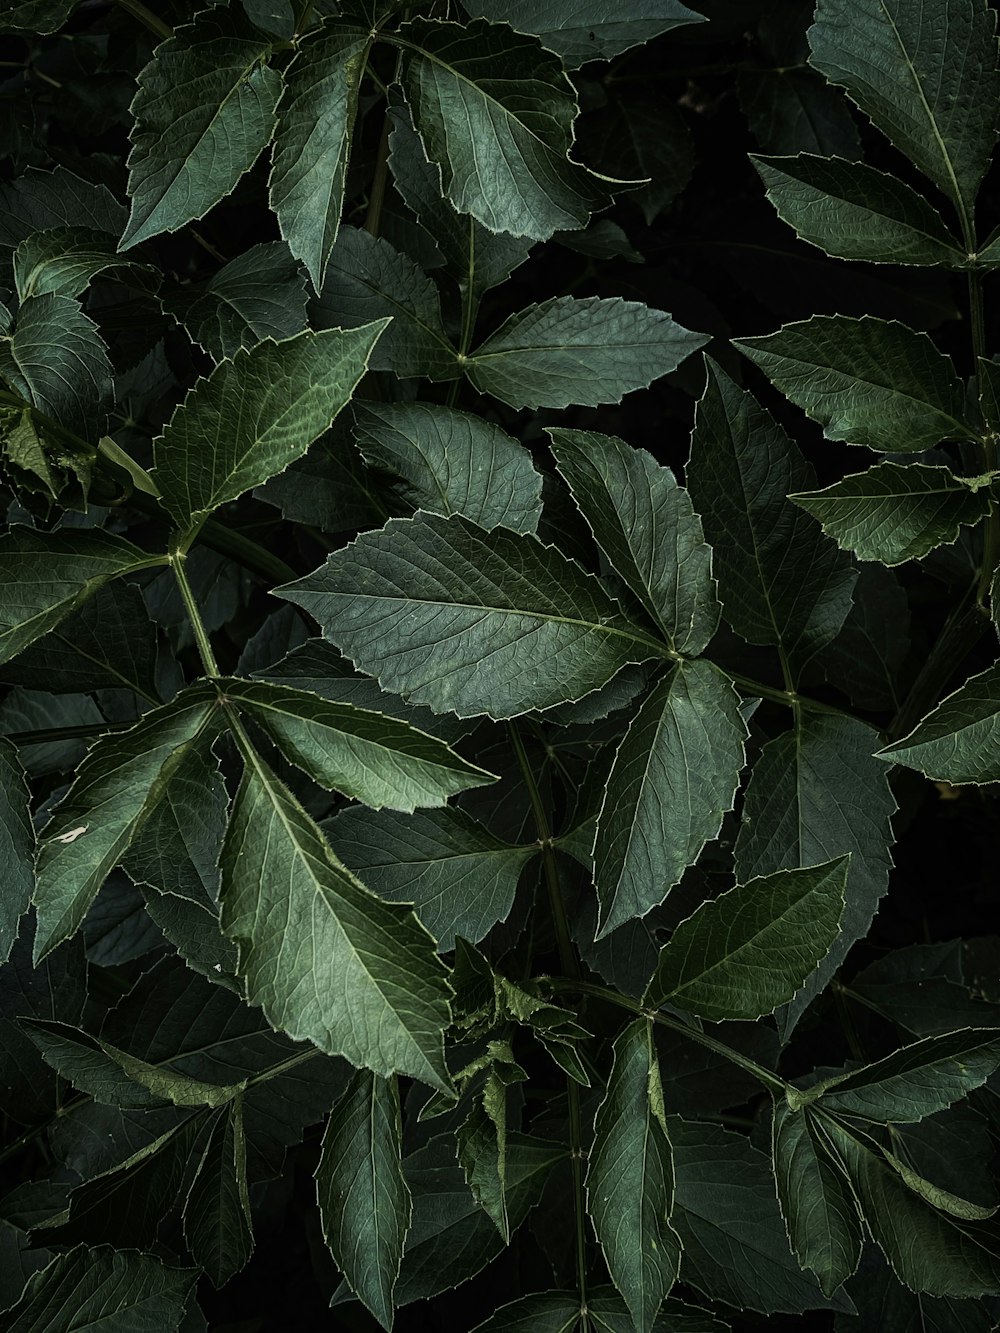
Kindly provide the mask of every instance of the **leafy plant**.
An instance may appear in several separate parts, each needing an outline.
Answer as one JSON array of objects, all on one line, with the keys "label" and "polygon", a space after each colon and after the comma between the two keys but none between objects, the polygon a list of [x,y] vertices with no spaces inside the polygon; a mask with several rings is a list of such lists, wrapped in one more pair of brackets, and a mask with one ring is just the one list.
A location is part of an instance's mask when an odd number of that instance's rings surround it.
[{"label": "leafy plant", "polygon": [[150,9],[136,0],[7,0],[0,236],[0,435],[7,530],[0,538],[1,1107],[0,1322],[8,1330],[340,1328],[689,1333],[763,1327],[985,1333],[1000,1316],[1000,1234],[992,1145],[1000,1124],[1000,952],[978,913],[993,901],[1000,738],[998,437],[1000,398],[989,284],[1000,261],[1000,210],[989,184],[1000,92],[995,12],[982,0],[674,0],[606,5],[527,0],[219,0]]}]

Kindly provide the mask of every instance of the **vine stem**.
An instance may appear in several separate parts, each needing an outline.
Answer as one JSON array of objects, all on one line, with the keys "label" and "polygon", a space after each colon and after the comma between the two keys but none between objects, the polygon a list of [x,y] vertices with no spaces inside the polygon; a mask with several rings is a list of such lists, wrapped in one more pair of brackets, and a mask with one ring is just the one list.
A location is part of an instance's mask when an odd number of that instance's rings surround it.
[{"label": "vine stem", "polygon": [[593,996],[645,1018],[680,1034],[710,1050],[743,1069],[773,1093],[783,1095],[793,1086],[776,1074],[706,1033],[685,1023],[662,1011],[653,1009],[634,999],[607,988],[584,982],[567,981],[557,978],[546,978],[546,985],[557,991],[576,991]]},{"label": "vine stem", "polygon": [[221,675],[206,628],[185,570],[186,553],[179,542],[172,546],[169,559],[194,636],[206,675],[211,678],[217,678]]},{"label": "vine stem", "polygon": [[116,0],[120,7],[144,24],[151,31],[162,39],[170,39],[174,34],[173,28],[161,19],[139,0]]},{"label": "vine stem", "polygon": [[[508,730],[528,793],[535,821],[561,969],[568,977],[566,988],[578,991],[586,990],[581,978],[581,969],[571,936],[562,893],[556,854],[546,810],[521,736],[516,723],[510,722]],[[590,1333],[587,1299],[586,1222],[582,1122],[579,1085],[568,1075],[566,1081],[569,1118],[569,1142],[574,1195],[577,1283],[580,1308],[580,1333]]]}]

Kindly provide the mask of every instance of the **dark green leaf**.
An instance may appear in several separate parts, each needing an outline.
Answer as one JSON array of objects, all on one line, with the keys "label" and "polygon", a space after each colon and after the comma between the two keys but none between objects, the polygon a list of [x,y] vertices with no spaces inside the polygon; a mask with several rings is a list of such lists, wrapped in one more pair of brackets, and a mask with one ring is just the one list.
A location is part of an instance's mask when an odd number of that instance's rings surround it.
[{"label": "dark green leaf", "polygon": [[165,305],[184,325],[193,338],[216,361],[234,357],[240,348],[250,348],[267,339],[279,341],[300,333],[306,326],[306,286],[300,267],[283,244],[271,242],[251,247],[225,265],[202,286],[179,288],[165,295]]},{"label": "dark green leaf", "polygon": [[903,466],[888,460],[860,474],[852,474],[820,491],[789,495],[790,499],[818,519],[826,533],[861,560],[877,560],[890,566],[921,557],[936,547],[957,541],[960,526],[977,524],[990,510],[989,490],[969,488],[949,468],[911,463]]},{"label": "dark green leaf", "polygon": [[139,89],[131,108],[134,120],[129,183],[131,213],[120,247],[125,249],[162,232],[171,232],[200,217],[230,192],[268,143],[276,127],[275,107],[282,88],[281,76],[263,63],[271,42],[231,12],[215,8],[177,30],[172,38],[160,44],[139,76]]},{"label": "dark green leaf", "polygon": [[687,474],[690,492],[714,555],[714,567],[726,616],[737,633],[752,643],[778,646],[796,673],[839,631],[851,606],[851,592],[856,576],[849,560],[824,538],[817,524],[788,502],[787,495],[814,483],[814,473],[784,431],[747,391],[741,390],[719,367],[709,361],[708,383],[697,410]]},{"label": "dark green leaf", "polygon": [[474,387],[515,407],[564,408],[570,404],[593,405],[619,402],[625,394],[675,370],[680,363],[709,340],[707,336],[684,329],[666,313],[635,302],[612,299],[557,297],[516,313],[470,354],[464,365]]},{"label": "dark green leaf", "polygon": [[49,229],[33,233],[18,245],[13,257],[14,278],[19,300],[23,302],[33,296],[49,293],[72,298],[80,295],[89,285],[94,276],[109,269],[130,265],[131,261],[123,259],[116,251],[114,238],[104,231],[74,226]]},{"label": "dark green leaf", "polygon": [[80,0],[6,0],[0,18],[0,31],[22,33],[29,35],[51,33],[61,27]]},{"label": "dark green leaf", "polygon": [[555,459],[597,541],[613,567],[663,631],[675,652],[693,656],[704,650],[718,626],[719,610],[711,568],[712,556],[686,490],[678,486],[671,470],[658,466],[652,456],[615,437],[580,431],[550,430]]},{"label": "dark green leaf", "polygon": [[711,1020],[756,1019],[787,1003],[813,973],[838,936],[850,859],[845,856],[817,867],[782,871],[750,881],[706,902],[676,928],[668,944],[662,950],[645,999],[656,1006],[668,1001],[687,1011]]},{"label": "dark green leaf", "polygon": [[328,790],[334,790],[377,809],[387,806],[409,813],[419,806],[440,806],[460,791],[492,783],[497,778],[460,757],[443,742],[405,723],[347,703],[334,703],[304,691],[269,682],[229,679],[219,682],[226,698],[257,723],[285,756]]},{"label": "dark green leaf", "polygon": [[198,522],[218,507],[282,471],[327,429],[348,400],[368,365],[371,350],[386,325],[377,322],[352,331],[305,332],[278,344],[269,339],[250,349],[240,349],[231,361],[222,361],[207,379],[200,379],[175,412],[155,443],[156,479],[166,507],[181,527]]},{"label": "dark green leaf", "polygon": [[[475,1328],[474,1333],[569,1333],[580,1326],[580,1301],[577,1293],[551,1291],[528,1296],[502,1307],[489,1319]],[[704,1310],[672,1297],[666,1299],[652,1326],[652,1333],[729,1333],[728,1326]],[[627,1306],[620,1295],[609,1288],[588,1288],[587,1306],[590,1322],[596,1333],[633,1333],[634,1325]]]},{"label": "dark green leaf", "polygon": [[449,987],[432,940],[409,908],[381,902],[338,862],[318,828],[291,794],[256,755],[247,761],[222,854],[222,925],[239,947],[239,973],[245,980],[248,1001],[261,1007],[271,1024],[297,1040],[310,1040],[321,1049],[386,1076],[399,1070],[447,1091],[451,1085],[443,1059],[442,1038],[449,1021]]},{"label": "dark green leaf", "polygon": [[421,403],[365,403],[355,406],[356,438],[366,462],[400,479],[399,491],[412,508],[448,515],[457,512],[483,528],[505,527],[520,532],[535,533],[541,512],[542,477],[535,471],[529,451],[494,425],[480,418],[444,407]]},{"label": "dark green leaf", "polygon": [[197,1270],[168,1267],[153,1255],[130,1250],[117,1252],[107,1246],[92,1248],[81,1245],[53,1259],[49,1265],[30,1278],[18,1302],[4,1314],[6,1333],[72,1333],[85,1329],[100,1329],[102,1333],[171,1333],[179,1327],[186,1302],[197,1278]]},{"label": "dark green leaf", "polygon": [[393,1320],[393,1295],[411,1215],[411,1194],[402,1170],[400,1112],[396,1081],[358,1070],[329,1117],[316,1174],[318,1199],[326,1242],[350,1286],[383,1327],[389,1330]]},{"label": "dark green leaf", "polygon": [[796,1107],[817,1102],[826,1109],[883,1123],[913,1123],[942,1110],[982,1085],[1000,1064],[1000,1036],[994,1030],[969,1028],[954,1032],[930,1036],[901,1049],[875,1063],[823,1081],[789,1097],[789,1103]]},{"label": "dark green leaf", "polygon": [[643,1018],[629,1025],[615,1042],[613,1064],[605,1098],[597,1112],[587,1177],[587,1206],[611,1276],[626,1302],[637,1333],[647,1333],[654,1328],[657,1312],[676,1279],[680,1263],[680,1241],[669,1220],[673,1201],[673,1165],[663,1106],[659,1069],[652,1038],[652,1025]]},{"label": "dark green leaf", "polygon": [[676,0],[627,0],[610,11],[593,0],[582,4],[572,0],[477,0],[471,0],[463,6],[471,13],[495,23],[507,23],[519,31],[537,35],[548,49],[558,52],[569,70],[592,60],[608,60],[628,49],[645,43],[675,27],[704,21],[704,17]]},{"label": "dark green leaf", "polygon": [[210,1123],[195,1175],[184,1204],[183,1219],[185,1240],[193,1256],[217,1288],[223,1286],[249,1262],[253,1249],[253,1236],[246,1176],[246,1150],[241,1096],[237,1095]]},{"label": "dark green leaf", "polygon": [[852,944],[867,933],[880,900],[888,886],[892,839],[890,820],[896,806],[886,775],[872,755],[878,741],[874,730],[853,719],[803,711],[794,728],[767,744],[754,765],[743,809],[743,820],[735,848],[736,872],[741,881],[787,868],[807,866],[850,853],[851,857],[844,914],[838,938],[812,978],[779,1017],[779,1028],[786,1037],[813,998],[823,989],[845,957]]},{"label": "dark green leaf", "polygon": [[0,738],[0,881],[3,885],[3,892],[0,896],[0,965],[7,963],[18,936],[20,919],[29,908],[34,890],[34,835],[30,814],[29,795],[24,772],[14,746]]},{"label": "dark green leaf", "polygon": [[23,399],[60,425],[92,443],[99,438],[113,397],[112,368],[106,347],[93,320],[84,313],[77,299],[50,292],[28,298],[20,306],[12,336],[0,339],[0,373]]},{"label": "dark green leaf", "polygon": [[203,683],[181,693],[172,703],[147,713],[130,731],[101,737],[88,753],[67,796],[58,804],[42,834],[35,899],[39,914],[34,953],[37,961],[76,931],[109,872],[122,861],[134,835],[168,790],[171,774],[190,747],[209,744],[219,727],[216,691]]},{"label": "dark green leaf", "polygon": [[859,162],[801,154],[795,157],[753,158],[770,198],[782,220],[792,226],[801,238],[834,257],[882,263],[964,267],[968,259],[938,214],[924,198],[893,176]]},{"label": "dark green leaf", "polygon": [[994,117],[980,115],[977,108],[1000,100],[994,15],[984,0],[938,0],[932,8],[902,0],[820,0],[809,36],[812,65],[833,82],[843,86],[865,114],[952,200],[967,219],[997,136]]},{"label": "dark green leaf", "polygon": [[934,447],[943,439],[975,439],[976,430],[965,421],[963,389],[950,359],[937,349],[926,334],[915,332],[902,324],[869,317],[817,316],[785,327],[770,336],[736,340],[736,345],[772,380],[775,386],[822,426],[827,438],[866,446],[879,451],[911,453]]},{"label": "dark green leaf", "polygon": [[1000,734],[995,721],[1000,710],[1000,666],[995,665],[969,679],[956,691],[944,699],[909,735],[880,751],[877,757],[915,769],[936,780],[957,784],[968,783],[987,783],[1000,780]]},{"label": "dark green leaf", "polygon": [[0,186],[0,246],[11,249],[36,232],[62,227],[82,226],[118,237],[125,223],[125,211],[107,186],[83,179],[65,166],[58,166],[52,171],[30,170],[21,176]]},{"label": "dark green leaf", "polygon": [[802,1267],[815,1273],[825,1294],[829,1296],[857,1269],[862,1247],[861,1219],[848,1181],[839,1162],[826,1142],[821,1128],[808,1113],[791,1110],[784,1100],[776,1100],[773,1108],[772,1150],[778,1198],[791,1245]]},{"label": "dark green leaf", "polygon": [[[796,60],[795,64],[741,70],[736,78],[740,99],[755,138],[764,152],[785,155],[809,153],[852,160],[861,157],[860,138],[849,104],[842,93]],[[778,23],[786,17],[783,11],[774,11]]]},{"label": "dark green leaf", "polygon": [[725,813],[732,808],[745,760],[744,742],[748,734],[731,681],[708,661],[682,662],[649,694],[632,721],[616,755],[608,780],[594,844],[595,879],[600,906],[599,939],[633,917],[642,916],[662,901],[709,842],[717,836]]},{"label": "dark green leaf", "polygon": [[459,25],[421,18],[403,26],[395,38],[403,52],[402,84],[428,159],[439,167],[444,192],[459,212],[470,213],[488,229],[544,240],[558,230],[584,227],[592,211],[607,205],[608,191],[579,164],[568,159],[577,107],[572,87],[557,56],[535,39],[476,19]]},{"label": "dark green leaf", "polygon": [[508,917],[523,866],[536,854],[536,848],[510,846],[460,809],[421,811],[412,816],[372,812],[359,807],[340,812],[324,826],[337,855],[378,896],[397,902],[412,902],[417,915],[436,940],[442,953],[453,949],[456,934],[476,944],[495,923]]},{"label": "dark green leaf", "polygon": [[278,106],[278,120],[270,179],[270,202],[290,251],[305,264],[316,291],[322,286],[330,253],[337,238],[359,90],[370,42],[368,32],[342,21],[304,37],[284,75],[285,88]]},{"label": "dark green leaf", "polygon": [[311,310],[312,323],[320,329],[355,328],[391,318],[371,357],[371,369],[395,372],[398,376],[426,376],[436,380],[455,379],[460,373],[457,353],[442,323],[439,294],[432,280],[406,255],[395,249],[389,242],[352,227],[342,227],[329,257],[323,286]]},{"label": "dark green leaf", "polygon": [[[507,718],[581,697],[609,680],[627,662],[645,660],[663,650],[641,630],[634,629],[602,586],[559,552],[529,536],[498,529],[488,533],[455,514],[448,518],[421,514],[412,519],[397,519],[330,556],[323,567],[279,592],[317,617],[325,632],[361,669],[377,676],[381,686],[439,711]],[[482,672],[482,660],[489,653],[490,673]]]}]

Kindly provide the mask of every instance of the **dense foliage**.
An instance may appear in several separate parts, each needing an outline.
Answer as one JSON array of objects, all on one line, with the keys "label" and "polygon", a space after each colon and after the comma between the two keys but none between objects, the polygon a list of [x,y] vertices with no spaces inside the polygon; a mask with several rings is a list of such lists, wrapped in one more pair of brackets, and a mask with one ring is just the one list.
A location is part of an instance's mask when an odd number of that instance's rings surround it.
[{"label": "dense foliage", "polygon": [[982,0],[329,0],[3,1],[0,221],[0,683],[0,1310],[3,1330],[508,1330],[526,1333],[710,1333],[766,1327],[860,1333],[986,1333],[1000,1316],[1000,1226],[993,1146],[1000,1129],[1000,941],[993,935],[1000,767],[998,436],[1000,395],[991,272],[1000,265],[1000,196],[990,184],[1000,88],[995,12]]}]

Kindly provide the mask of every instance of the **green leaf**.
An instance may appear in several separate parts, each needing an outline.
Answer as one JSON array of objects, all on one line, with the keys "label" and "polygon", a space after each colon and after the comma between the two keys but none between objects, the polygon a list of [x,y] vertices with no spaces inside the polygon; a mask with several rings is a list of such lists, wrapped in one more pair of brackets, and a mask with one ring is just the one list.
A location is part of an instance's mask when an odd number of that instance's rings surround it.
[{"label": "green leaf", "polygon": [[266,339],[283,340],[300,333],[306,326],[306,287],[300,267],[282,243],[269,242],[251,247],[222,267],[204,285],[179,288],[164,294],[164,304],[185,326],[193,339],[216,361],[234,357],[240,348],[250,348]]},{"label": "green leaf", "polygon": [[[774,63],[741,69],[736,76],[740,100],[755,138],[764,152],[786,156],[808,153],[854,160],[862,156],[858,130],[848,102],[843,93],[800,62],[801,57],[797,50],[790,56],[762,51],[765,60],[770,56]],[[775,28],[782,22],[775,13]]]},{"label": "green leaf", "polygon": [[913,1123],[942,1110],[984,1084],[1000,1064],[1000,1035],[995,1030],[970,1028],[927,1037],[897,1051],[873,1064],[824,1080],[788,1097],[793,1108],[818,1102],[825,1109],[888,1124]]},{"label": "green leaf", "polygon": [[250,753],[232,813],[222,855],[222,926],[239,947],[239,974],[245,979],[248,1002],[260,1006],[271,1024],[297,1040],[309,1040],[328,1054],[342,1054],[352,1063],[386,1076],[400,1071],[448,1092],[451,1084],[443,1058],[442,1038],[449,1021],[449,985],[431,939],[409,908],[381,902],[339,863],[311,818],[254,752]]},{"label": "green leaf", "polygon": [[868,1228],[901,1282],[912,1290],[935,1296],[972,1297],[994,1292],[1000,1284],[1000,1227],[995,1220],[981,1221],[962,1220],[936,1210],[919,1197],[883,1157],[867,1149],[849,1130],[832,1117],[824,1117],[824,1130],[850,1178]]},{"label": "green leaf", "polygon": [[[411,519],[396,519],[331,555],[322,568],[276,592],[312,613],[335,644],[363,670],[377,676],[381,687],[439,711],[507,718],[582,697],[606,682],[626,663],[644,660],[663,651],[655,641],[633,627],[604,587],[558,551],[529,536],[498,529],[487,533],[463,518],[419,514]],[[481,669],[489,654],[489,672]]]},{"label": "green leaf", "polygon": [[[498,1309],[491,1318],[476,1327],[473,1333],[569,1333],[580,1326],[580,1301],[577,1292],[550,1291],[529,1295]],[[729,1326],[700,1308],[671,1297],[666,1299],[652,1326],[653,1333],[729,1333]],[[611,1288],[592,1288],[588,1286],[587,1307],[591,1326],[598,1333],[633,1333],[632,1317],[622,1297]]]},{"label": "green leaf", "polygon": [[316,1175],[318,1200],[326,1243],[353,1291],[384,1328],[390,1329],[393,1321],[393,1296],[412,1210],[410,1191],[402,1170],[400,1109],[396,1082],[358,1070],[328,1118]]},{"label": "green leaf", "polygon": [[377,322],[352,331],[304,332],[281,343],[265,340],[253,348],[239,350],[231,361],[222,361],[207,379],[200,379],[175,411],[154,445],[157,483],[165,506],[182,528],[198,522],[215,509],[285,469],[327,429],[348,400],[367,367],[371,350],[386,324]]},{"label": "green leaf", "polygon": [[652,1038],[652,1024],[641,1018],[628,1026],[614,1042],[614,1060],[605,1098],[597,1112],[587,1175],[587,1206],[611,1276],[626,1302],[637,1333],[647,1333],[654,1328],[657,1312],[676,1279],[680,1263],[680,1241],[669,1220],[673,1201],[673,1164],[664,1115],[659,1070]]},{"label": "green leaf", "polygon": [[77,299],[51,292],[27,298],[20,306],[12,336],[0,339],[0,373],[23,399],[68,430],[92,443],[103,433],[107,411],[113,399],[112,369],[107,349],[93,320],[84,313]]},{"label": "green leaf", "polygon": [[789,495],[789,499],[814,516],[842,549],[852,551],[860,560],[877,560],[891,567],[923,556],[936,547],[957,541],[960,526],[977,524],[991,509],[988,490],[975,490],[964,484],[949,468],[912,463],[902,465],[887,460],[860,474],[853,474],[819,491]]},{"label": "green leaf", "polygon": [[77,4],[79,0],[6,0],[0,19],[0,32],[22,33],[30,36],[54,32],[63,25]]},{"label": "green leaf", "polygon": [[512,1060],[509,1045],[504,1052],[506,1059],[499,1070],[497,1061],[488,1066],[483,1089],[466,1118],[456,1129],[456,1144],[460,1163],[471,1191],[478,1204],[491,1218],[505,1244],[510,1242],[510,1224],[506,1195],[506,1151],[507,1133],[506,1088],[510,1082],[524,1080],[526,1072]]},{"label": "green leaf", "polygon": [[731,681],[717,668],[706,661],[682,662],[650,692],[632,722],[617,752],[607,783],[594,844],[595,880],[600,907],[598,938],[658,905],[708,843],[718,835],[725,812],[732,809],[745,759],[744,742],[748,734]]},{"label": "green leaf", "polygon": [[659,466],[647,451],[633,448],[616,437],[562,429],[549,431],[555,460],[598,544],[616,572],[639,599],[676,652],[693,656],[704,650],[717,628],[720,614],[711,567],[712,554],[686,491],[678,486],[671,470]]},{"label": "green leaf", "polygon": [[816,867],[782,871],[752,880],[700,905],[693,914],[678,925],[661,952],[646,995],[647,1002],[660,1005],[668,1001],[689,1012],[713,1021],[760,1018],[791,999],[826,955],[837,936],[843,909],[850,857],[844,856]]},{"label": "green leaf", "polygon": [[854,719],[802,710],[794,728],[767,744],[754,764],[744,803],[742,823],[735,847],[735,874],[743,881],[789,868],[810,866],[850,853],[845,907],[839,935],[819,968],[779,1017],[779,1028],[785,1040],[812,999],[824,988],[855,942],[867,934],[879,902],[888,887],[892,839],[890,819],[897,807],[884,770],[872,756],[878,740],[875,730]]},{"label": "green leaf", "polygon": [[558,53],[569,70],[593,60],[607,60],[677,27],[705,21],[704,16],[675,0],[630,0],[611,11],[592,0],[583,4],[570,0],[541,3],[537,0],[474,0],[464,6],[469,12],[495,23],[508,23],[517,30],[537,35],[546,47]]},{"label": "green leaf", "polygon": [[175,31],[174,37],[161,43],[138,77],[139,87],[131,108],[134,121],[129,167],[130,217],[119,248],[126,249],[160,233],[174,231],[200,218],[231,191],[269,142],[276,126],[275,107],[282,89],[281,76],[264,63],[272,42],[231,12],[215,8]]},{"label": "green leaf", "polygon": [[108,233],[84,227],[70,226],[49,229],[33,233],[18,245],[13,256],[14,279],[19,301],[23,302],[33,296],[49,293],[72,298],[80,295],[89,285],[93,277],[111,268],[131,267],[131,261],[123,259],[116,251],[114,240]]},{"label": "green leaf", "polygon": [[946,698],[905,737],[879,751],[877,757],[918,771],[935,780],[958,784],[968,783],[979,784],[1000,780],[1000,736],[996,721],[1000,708],[1000,665],[995,665],[967,680],[960,688]]},{"label": "green leaf", "polygon": [[18,936],[20,919],[29,908],[34,890],[34,834],[30,814],[29,793],[24,772],[14,746],[0,737],[0,881],[4,886],[0,901],[0,966],[7,963]]},{"label": "green leaf", "polygon": [[752,1146],[746,1137],[711,1123],[687,1121],[671,1115],[667,1125],[673,1147],[676,1179],[673,1223],[684,1244],[680,1279],[713,1299],[735,1307],[771,1313],[824,1309],[852,1310],[852,1304],[842,1295],[825,1302],[814,1280],[802,1272],[789,1247],[777,1201],[769,1158]]},{"label": "green leaf", "polygon": [[76,931],[110,871],[121,862],[137,830],[167,792],[171,775],[190,747],[209,744],[219,727],[216,690],[206,683],[186,689],[171,703],[147,713],[130,730],[101,737],[88,752],[67,795],[59,802],[41,835],[35,898],[38,914],[35,948],[36,962]]},{"label": "green leaf", "polygon": [[823,537],[818,525],[788,502],[787,494],[814,484],[815,474],[788,436],[751,394],[741,389],[711,360],[705,393],[698,405],[686,476],[692,499],[713,552],[713,564],[726,617],[738,634],[752,643],[778,646],[796,674],[839,631],[851,606],[851,593],[856,577],[850,561]]},{"label": "green leaf", "polygon": [[179,1328],[185,1306],[197,1278],[197,1270],[168,1267],[153,1255],[103,1246],[92,1248],[80,1245],[54,1258],[45,1268],[31,1276],[18,1302],[3,1314],[7,1333],[74,1333],[83,1329],[100,1329],[100,1333],[168,1333]]},{"label": "green leaf", "polygon": [[829,1296],[857,1269],[863,1239],[858,1209],[840,1162],[827,1145],[821,1128],[808,1113],[792,1111],[784,1100],[775,1099],[772,1121],[772,1151],[778,1199],[791,1245],[802,1267],[815,1273],[825,1295]]},{"label": "green leaf", "polygon": [[866,317],[859,319],[836,316],[820,316],[788,325],[769,336],[736,340],[735,344],[770,378],[777,388],[823,427],[826,438],[867,446],[878,451],[912,453],[936,446],[942,439],[975,439],[976,431],[965,421],[963,389],[950,358],[939,351],[928,336],[897,322]]},{"label": "green leaf", "polygon": [[443,192],[459,212],[472,214],[486,229],[544,240],[558,230],[584,227],[591,213],[610,202],[606,189],[579,164],[569,159],[577,106],[573,90],[558,58],[536,39],[475,19],[459,24],[419,18],[401,27],[393,38],[403,52],[402,85],[427,156],[440,170]]},{"label": "green leaf", "polygon": [[242,1091],[243,1083],[221,1085],[192,1078],[176,1070],[151,1064],[79,1028],[61,1022],[27,1018],[21,1020],[21,1025],[49,1065],[80,1090],[103,1104],[142,1109],[169,1103],[181,1107],[220,1107],[229,1103]]},{"label": "green leaf", "polygon": [[389,113],[392,125],[389,141],[389,166],[398,192],[407,206],[434,240],[444,259],[447,272],[457,285],[467,305],[470,337],[476,312],[485,292],[505,281],[526,259],[533,244],[531,239],[491,231],[469,214],[459,213],[441,193],[439,171],[427,158],[420,139],[413,127],[409,107],[395,102],[390,88]]},{"label": "green leaf", "polygon": [[508,917],[522,869],[538,850],[531,846],[510,846],[460,809],[451,807],[404,816],[393,813],[375,813],[357,806],[339,813],[323,826],[339,858],[378,896],[396,902],[412,902],[417,915],[445,953],[453,948],[456,935],[476,944],[498,922]]},{"label": "green leaf", "polygon": [[708,341],[708,336],[686,330],[663,311],[619,299],[557,297],[514,314],[467,358],[464,367],[475,388],[517,408],[565,408],[571,404],[591,406],[619,402],[626,393],[648,386],[654,380],[675,370],[687,357]]},{"label": "green leaf", "polygon": [[54,629],[33,645],[19,652],[15,659],[0,670],[3,680],[32,689],[63,693],[112,688],[133,690],[151,702],[158,701],[156,678],[156,633],[138,589],[121,581],[102,586]]},{"label": "green leaf", "polygon": [[284,756],[328,790],[334,790],[377,809],[386,806],[409,813],[419,806],[440,806],[458,792],[497,781],[496,777],[463,759],[440,740],[406,723],[347,703],[332,703],[311,693],[277,684],[228,678],[219,682],[226,697],[262,728]]},{"label": "green leaf", "polygon": [[792,157],[751,157],[779,216],[805,240],[833,257],[889,264],[933,265],[960,268],[967,266],[967,256],[932,205],[898,178],[859,162],[802,154]]},{"label": "green leaf", "polygon": [[281,232],[293,255],[305,264],[315,290],[322,288],[327,263],[338,233],[360,85],[370,45],[370,33],[342,20],[303,37],[294,58],[284,73],[284,90],[278,105],[278,119],[269,184],[270,205],[276,214]]},{"label": "green leaf", "polygon": [[323,287],[311,310],[311,323],[318,328],[357,328],[375,321],[392,319],[371,358],[371,369],[395,372],[398,376],[420,376],[438,380],[455,379],[460,373],[457,353],[443,325],[438,291],[431,279],[410,257],[395,249],[389,242],[352,227],[342,227],[330,255]]},{"label": "green leaf", "polygon": [[60,166],[51,171],[32,169],[0,186],[0,247],[12,249],[34,233],[59,227],[82,226],[118,237],[125,223],[125,210],[106,185],[83,179],[66,167]]},{"label": "green leaf", "polygon": [[422,403],[386,403],[364,402],[355,406],[356,440],[367,463],[399,478],[398,491],[413,508],[448,515],[456,512],[483,528],[505,527],[519,532],[535,533],[541,513],[542,478],[534,467],[528,450],[489,421],[445,407]]},{"label": "green leaf", "polygon": [[222,1287],[249,1263],[253,1248],[253,1235],[246,1175],[246,1149],[241,1096],[237,1095],[211,1122],[193,1181],[184,1202],[183,1221],[185,1240],[195,1260],[206,1272],[216,1289]]},{"label": "green leaf", "polygon": [[1000,97],[994,15],[983,0],[939,0],[931,7],[900,0],[820,0],[809,36],[811,64],[831,81],[842,86],[873,123],[952,199],[965,219],[971,217],[972,205],[997,138],[994,117],[980,115],[979,107],[994,105]]}]

